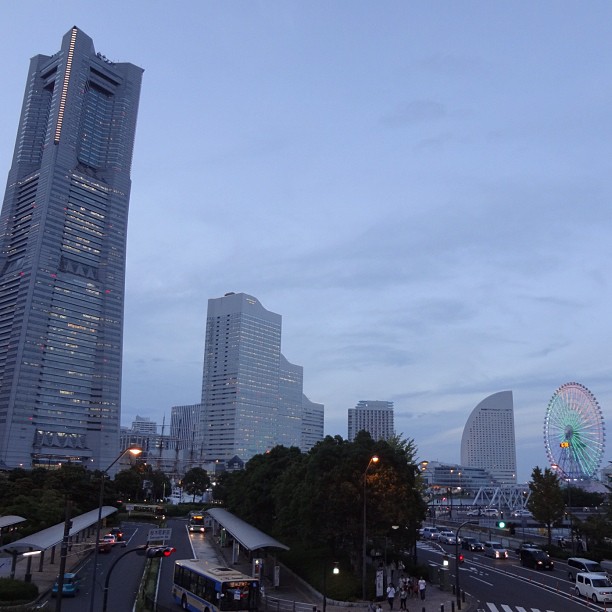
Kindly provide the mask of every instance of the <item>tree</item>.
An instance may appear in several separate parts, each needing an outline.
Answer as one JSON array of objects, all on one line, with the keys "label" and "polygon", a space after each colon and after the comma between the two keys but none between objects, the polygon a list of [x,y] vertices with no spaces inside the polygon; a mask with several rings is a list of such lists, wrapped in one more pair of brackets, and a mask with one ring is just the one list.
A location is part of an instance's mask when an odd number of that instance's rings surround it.
[{"label": "tree", "polygon": [[199,467],[194,467],[187,471],[183,477],[184,489],[191,495],[193,495],[193,502],[195,502],[195,496],[201,496],[210,486],[210,479],[206,471]]},{"label": "tree", "polygon": [[[110,491],[121,498],[128,499],[139,500],[142,492],[142,479],[140,474],[135,471],[133,467],[118,472],[115,477],[113,483],[114,491]],[[107,486],[105,491],[112,488]]]},{"label": "tree", "polygon": [[548,544],[550,545],[552,541],[552,526],[563,518],[565,511],[564,499],[559,480],[555,472],[548,468],[543,471],[538,467],[534,467],[532,474],[532,479],[529,486],[531,493],[527,506],[536,520],[546,526],[548,534]]}]

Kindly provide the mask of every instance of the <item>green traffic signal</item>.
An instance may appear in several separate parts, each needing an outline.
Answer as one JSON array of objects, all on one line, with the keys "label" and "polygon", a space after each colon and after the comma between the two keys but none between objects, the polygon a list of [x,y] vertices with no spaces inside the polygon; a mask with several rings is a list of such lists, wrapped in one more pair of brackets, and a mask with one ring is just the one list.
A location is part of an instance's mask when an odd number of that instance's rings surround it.
[{"label": "green traffic signal", "polygon": [[503,521],[498,521],[496,522],[496,526],[501,529],[504,529],[506,526],[506,522],[502,520]]}]

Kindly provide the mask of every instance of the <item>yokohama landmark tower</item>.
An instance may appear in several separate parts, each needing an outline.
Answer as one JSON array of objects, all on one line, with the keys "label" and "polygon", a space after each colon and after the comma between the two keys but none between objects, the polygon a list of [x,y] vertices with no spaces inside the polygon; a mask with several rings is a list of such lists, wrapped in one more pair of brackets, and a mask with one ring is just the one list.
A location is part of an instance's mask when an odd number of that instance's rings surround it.
[{"label": "yokohama landmark tower", "polygon": [[64,462],[76,462],[103,470],[119,453],[120,402],[127,217],[131,184],[130,172],[142,73],[142,69],[129,63],[113,63],[95,51],[92,39],[74,27],[63,38],[61,49],[52,56],[38,55],[31,59],[13,159],[0,218],[0,466],[17,467],[54,466]]}]

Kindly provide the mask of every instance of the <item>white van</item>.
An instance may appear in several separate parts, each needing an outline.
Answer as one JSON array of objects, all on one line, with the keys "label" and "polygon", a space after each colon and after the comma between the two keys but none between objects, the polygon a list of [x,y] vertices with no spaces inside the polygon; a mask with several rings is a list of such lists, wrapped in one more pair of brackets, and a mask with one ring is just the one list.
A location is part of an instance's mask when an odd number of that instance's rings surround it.
[{"label": "white van", "polygon": [[420,534],[423,539],[435,539],[440,530],[436,527],[423,527],[421,531],[420,529]]},{"label": "white van", "polygon": [[612,602],[612,583],[606,575],[595,573],[590,573],[578,572],[576,576],[575,591],[577,596],[583,596],[595,603],[602,602]]}]

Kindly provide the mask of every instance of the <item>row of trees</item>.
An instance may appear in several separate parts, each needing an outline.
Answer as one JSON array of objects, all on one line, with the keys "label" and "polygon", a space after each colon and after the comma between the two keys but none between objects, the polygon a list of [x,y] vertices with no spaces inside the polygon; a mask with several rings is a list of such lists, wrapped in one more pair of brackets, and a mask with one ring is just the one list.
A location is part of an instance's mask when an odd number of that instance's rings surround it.
[{"label": "row of trees", "polygon": [[[305,455],[296,448],[277,447],[265,454],[255,456],[246,465],[243,471],[226,474],[220,481],[215,492],[229,510],[255,526],[284,542],[299,543],[310,548],[319,547],[331,558],[344,554],[357,569],[361,564],[364,494],[367,507],[367,537],[375,542],[387,536],[395,526],[394,541],[401,548],[415,548],[417,528],[427,512],[423,496],[423,485],[415,459],[416,450],[413,441],[396,438],[389,441],[373,441],[369,433],[361,432],[352,443],[338,436],[328,436]],[[378,456],[378,462],[370,464],[372,456]]]},{"label": "row of trees", "polygon": [[[548,468],[542,470],[538,467],[533,469],[531,481],[529,485],[531,495],[527,505],[535,520],[539,522],[546,527],[548,536],[548,545],[552,544],[552,528],[561,525],[563,521],[569,522],[576,534],[586,537],[590,548],[600,548],[609,547],[608,543],[612,541],[612,505],[605,502],[610,495],[599,493],[590,493],[567,483],[563,486],[556,472]],[[569,516],[572,511],[569,506],[594,508],[598,510],[582,520],[574,516]]]}]

